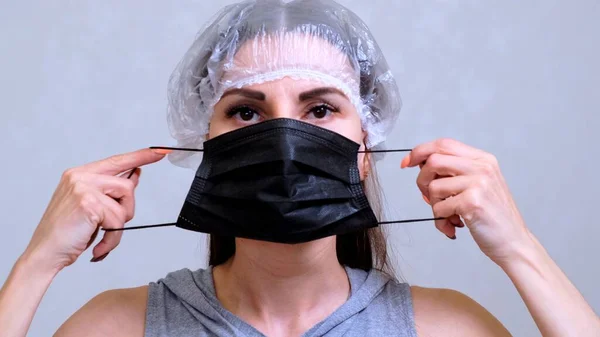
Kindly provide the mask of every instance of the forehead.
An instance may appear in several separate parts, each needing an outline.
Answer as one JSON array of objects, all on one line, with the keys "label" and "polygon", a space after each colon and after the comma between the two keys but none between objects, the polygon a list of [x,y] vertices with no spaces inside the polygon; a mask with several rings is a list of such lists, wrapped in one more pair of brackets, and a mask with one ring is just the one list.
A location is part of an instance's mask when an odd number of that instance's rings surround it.
[{"label": "forehead", "polygon": [[277,71],[294,70],[306,70],[324,73],[341,79],[348,77],[356,78],[355,73],[349,58],[346,54],[330,42],[320,37],[304,33],[294,32],[282,32],[272,34],[260,35],[243,43],[236,53],[226,72],[232,75],[252,74]]},{"label": "forehead", "polygon": [[286,78],[293,82],[294,86],[301,81],[319,82],[322,86],[335,88],[342,92],[355,107],[357,111],[363,111],[363,106],[360,94],[360,70],[355,68],[347,54],[335,45],[324,38],[309,33],[295,31],[261,34],[243,42],[234,55],[223,64],[221,79],[218,83],[218,89],[213,101],[213,107],[227,90],[252,86],[264,83],[272,83]]}]

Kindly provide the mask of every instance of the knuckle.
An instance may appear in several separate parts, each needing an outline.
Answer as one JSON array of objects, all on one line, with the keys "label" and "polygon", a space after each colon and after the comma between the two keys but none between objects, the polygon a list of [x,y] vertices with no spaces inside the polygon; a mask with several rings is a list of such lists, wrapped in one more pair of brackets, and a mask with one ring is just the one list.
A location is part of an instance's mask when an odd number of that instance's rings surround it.
[{"label": "knuckle", "polygon": [[87,193],[81,193],[79,199],[79,207],[86,210],[91,209],[93,209],[96,205],[98,201],[96,197],[91,194]]},{"label": "knuckle", "polygon": [[499,164],[498,158],[495,155],[491,154],[487,154],[487,161],[493,166],[497,167]]},{"label": "knuckle", "polygon": [[117,215],[119,219],[120,224],[123,224],[128,221],[129,212],[123,208],[121,207],[120,207]]},{"label": "knuckle", "polygon": [[127,215],[127,220],[126,220],[127,222],[131,220],[135,217],[135,208],[131,208],[133,209],[128,210]]},{"label": "knuckle", "polygon": [[62,180],[67,183],[70,184],[72,184],[78,181],[78,174],[76,170],[77,169],[71,168],[66,170],[65,170],[62,175]]},{"label": "knuckle", "polygon": [[422,193],[427,193],[428,191],[428,186],[425,181],[421,178],[417,178],[417,186]]},{"label": "knuckle", "polygon": [[86,190],[83,183],[82,183],[78,181],[72,183],[72,193],[76,196],[78,196],[83,197],[85,194],[86,196]]},{"label": "knuckle", "polygon": [[114,155],[108,158],[107,160],[111,165],[119,167],[120,166],[125,162],[125,158],[126,156],[122,154],[117,154],[119,155]]},{"label": "knuckle", "polygon": [[97,200],[93,195],[86,194],[80,198],[79,207],[90,223],[94,224],[98,224],[100,222],[101,218],[97,210]]},{"label": "knuckle", "polygon": [[467,205],[468,208],[473,211],[476,211],[480,210],[483,206],[483,198],[482,194],[479,190],[475,189],[470,189],[472,190],[469,190],[466,197]]},{"label": "knuckle", "polygon": [[442,203],[437,203],[433,205],[432,208],[435,217],[436,216],[443,216],[443,207]]},{"label": "knuckle", "polygon": [[439,186],[438,187],[439,182],[435,180],[434,180],[430,182],[427,189],[431,197],[437,197],[438,196]]},{"label": "knuckle", "polygon": [[448,149],[453,148],[456,144],[456,140],[455,140],[451,138],[441,138],[437,140],[437,144],[439,148],[444,149]]},{"label": "knuckle", "polygon": [[496,171],[499,165],[497,159],[494,155],[490,154],[486,154],[482,159],[483,159],[480,163],[482,170],[487,173],[492,173]]},{"label": "knuckle", "polygon": [[489,186],[490,181],[488,176],[483,175],[476,177],[476,185],[480,188],[484,190],[486,190]]},{"label": "knuckle", "polygon": [[435,153],[431,155],[430,155],[427,161],[426,165],[430,167],[435,168],[440,167],[442,158],[443,158],[441,154]]},{"label": "knuckle", "polygon": [[484,162],[482,162],[481,167],[484,173],[489,174],[493,173],[495,169],[495,166],[492,164],[486,161]]}]

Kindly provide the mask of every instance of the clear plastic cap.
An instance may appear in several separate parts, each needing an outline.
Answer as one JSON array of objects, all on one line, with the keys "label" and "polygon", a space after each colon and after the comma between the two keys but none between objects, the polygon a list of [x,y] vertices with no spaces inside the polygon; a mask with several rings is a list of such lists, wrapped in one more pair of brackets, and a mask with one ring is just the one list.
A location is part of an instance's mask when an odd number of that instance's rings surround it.
[{"label": "clear plastic cap", "polygon": [[[205,139],[215,105],[226,90],[286,78],[312,80],[337,88],[345,94],[355,106],[367,135],[366,144],[369,149],[381,148],[384,140],[392,129],[401,108],[401,99],[396,82],[379,47],[365,23],[350,10],[331,0],[251,0],[224,7],[200,32],[170,78],[168,92],[169,97],[168,122],[172,136],[178,141],[177,147],[195,148],[200,149]],[[168,157],[174,164],[185,167],[197,167],[201,159],[201,153],[175,151]]]}]

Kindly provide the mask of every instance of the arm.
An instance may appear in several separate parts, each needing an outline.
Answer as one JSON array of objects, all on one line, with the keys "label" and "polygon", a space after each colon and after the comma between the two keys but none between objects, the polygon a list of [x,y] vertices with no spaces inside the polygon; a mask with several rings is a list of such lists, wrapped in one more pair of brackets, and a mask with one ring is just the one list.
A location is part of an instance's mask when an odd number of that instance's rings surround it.
[{"label": "arm", "polygon": [[513,259],[500,265],[512,281],[520,294],[540,331],[544,337],[585,336],[600,336],[600,319],[585,300],[581,294],[547,253],[540,243],[531,235],[532,242],[530,246],[524,248],[522,253]]},{"label": "arm", "polygon": [[13,268],[0,292],[0,325],[4,336],[25,336],[28,330],[34,315],[47,289],[57,273],[57,270],[38,268],[34,257],[22,256]]},{"label": "arm", "polygon": [[505,182],[495,157],[490,154],[450,139],[441,139],[436,141],[417,146],[402,162],[402,168],[420,166],[421,170],[417,179],[417,184],[426,202],[431,203],[435,217],[445,218],[436,222],[436,228],[451,238],[456,238],[457,228],[467,227],[481,250],[494,262],[505,271],[516,287],[528,308],[540,331],[545,337],[584,336],[600,336],[600,320],[578,291],[554,262],[527,228]]}]

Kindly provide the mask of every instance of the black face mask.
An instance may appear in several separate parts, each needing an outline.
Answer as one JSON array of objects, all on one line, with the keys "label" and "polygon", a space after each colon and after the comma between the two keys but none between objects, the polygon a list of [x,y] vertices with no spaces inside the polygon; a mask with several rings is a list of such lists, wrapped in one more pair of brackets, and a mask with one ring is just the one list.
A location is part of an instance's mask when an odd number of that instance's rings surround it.
[{"label": "black face mask", "polygon": [[274,119],[230,132],[205,142],[203,160],[197,172],[177,223],[178,227],[206,233],[284,243],[305,242],[333,235],[343,234],[362,229],[377,226],[377,220],[362,189],[357,162],[358,144],[334,132],[306,123],[291,119]]},{"label": "black face mask", "polygon": [[306,242],[329,236],[349,233],[387,223],[426,221],[434,219],[422,219],[386,222],[379,222],[369,204],[361,184],[357,160],[360,145],[332,131],[310,124],[291,119],[282,118],[266,121],[226,133],[205,142],[202,162],[196,174],[176,224],[124,228],[131,229],[175,225],[181,228],[205,233],[283,243],[297,243]]}]

